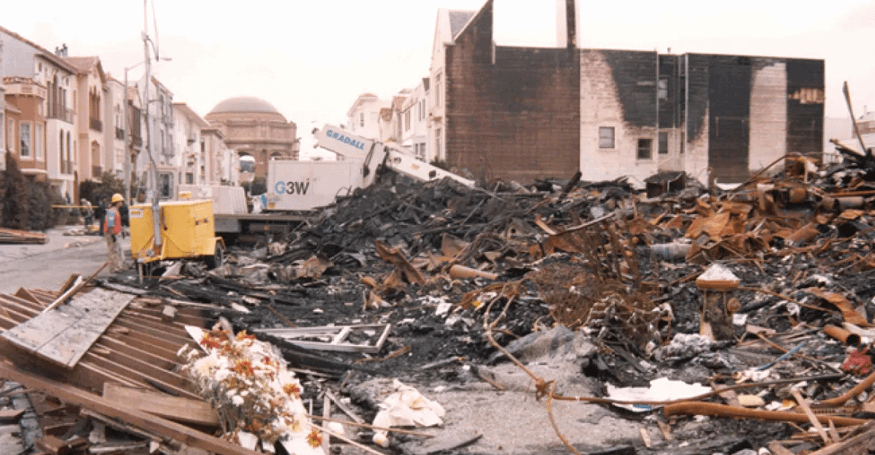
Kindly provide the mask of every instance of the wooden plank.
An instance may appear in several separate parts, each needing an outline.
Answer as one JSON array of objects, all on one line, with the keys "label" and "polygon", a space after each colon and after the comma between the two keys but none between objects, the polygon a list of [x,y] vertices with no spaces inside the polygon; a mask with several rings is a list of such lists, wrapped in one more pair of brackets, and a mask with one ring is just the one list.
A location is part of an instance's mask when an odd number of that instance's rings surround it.
[{"label": "wooden plank", "polygon": [[137,323],[142,327],[146,327],[163,333],[182,338],[187,338],[187,333],[183,324],[170,321],[171,322],[163,321],[160,317],[154,317],[147,315],[140,314],[133,312],[123,314],[125,318]]},{"label": "wooden plank", "polygon": [[142,333],[158,339],[162,341],[162,345],[171,346],[169,349],[175,350],[185,344],[194,344],[194,341],[189,338],[184,338],[166,331],[161,328],[154,328],[145,323],[141,320],[133,318],[128,315],[124,315],[117,320],[117,325],[121,327],[125,327],[134,331]]},{"label": "wooden plank", "polygon": [[[169,342],[159,337],[153,336],[139,331],[135,328],[125,327],[122,323],[117,321],[109,330],[106,335],[125,343],[139,348],[144,350],[148,350],[154,353],[160,353],[162,357],[174,358],[177,352],[183,345]],[[117,328],[124,328],[127,332],[113,331]]]},{"label": "wooden plank", "polygon": [[15,296],[20,298],[26,300],[39,304],[40,300],[36,297],[28,290],[24,288],[19,288],[15,295]]},{"label": "wooden plank", "polygon": [[146,390],[126,387],[110,383],[104,384],[103,397],[111,401],[123,403],[127,406],[175,421],[211,426],[219,426],[219,419],[211,406],[202,400],[179,397],[173,397],[163,393],[159,393]]},{"label": "wooden plank", "polygon": [[[177,312],[174,321],[175,324],[188,325],[192,325],[201,328],[205,328],[207,325],[207,321],[201,316],[195,316],[183,311],[179,307],[174,307]],[[129,308],[131,314],[135,314],[144,315],[152,317],[160,316],[160,313],[156,310],[152,310],[144,308],[139,308],[133,309]]]},{"label": "wooden plank", "polygon": [[25,411],[24,409],[4,409],[0,411],[0,422],[17,421]]},{"label": "wooden plank", "polygon": [[824,442],[825,445],[829,445],[831,441],[819,420],[810,407],[805,399],[801,394],[798,389],[791,388],[791,393],[799,406],[804,412],[809,419],[819,435]]},{"label": "wooden plank", "polygon": [[8,311],[14,311],[18,313],[26,315],[28,320],[29,319],[39,314],[39,309],[34,308],[32,304],[23,302],[19,299],[15,298],[11,298],[7,295],[0,295],[0,306],[2,306]]},{"label": "wooden plank", "polygon": [[40,377],[27,372],[7,362],[0,362],[0,376],[22,384],[31,389],[41,390],[68,403],[92,410],[110,417],[119,419],[133,426],[165,436],[190,446],[214,452],[221,455],[258,455],[258,452],[244,449],[234,444],[160,417],[154,416],[148,413],[127,407],[122,403],[115,402],[96,395],[91,394],[70,385]]},{"label": "wooden plank", "polygon": [[136,382],[141,387],[150,386],[154,386],[159,389],[166,390],[182,396],[187,396],[191,398],[197,398],[197,395],[187,389],[166,381],[167,377],[155,377],[137,369],[128,367],[112,360],[91,354],[87,354],[88,362],[128,379],[132,382]]},{"label": "wooden plank", "polygon": [[45,359],[68,368],[73,368],[92,345],[133,298],[129,295],[97,289],[89,293],[78,296],[68,304],[38,315],[1,335],[12,343]]},{"label": "wooden plank", "polygon": [[175,357],[165,356],[161,356],[162,350],[145,350],[150,348],[136,342],[132,344],[120,340],[115,336],[109,334],[105,334],[102,338],[98,340],[100,344],[118,352],[137,358],[154,366],[168,371],[176,365]]},{"label": "wooden plank", "polygon": [[833,444],[828,445],[820,450],[811,453],[811,455],[855,455],[869,453],[869,450],[875,449],[875,429],[872,422],[865,424],[860,433],[843,441]]}]

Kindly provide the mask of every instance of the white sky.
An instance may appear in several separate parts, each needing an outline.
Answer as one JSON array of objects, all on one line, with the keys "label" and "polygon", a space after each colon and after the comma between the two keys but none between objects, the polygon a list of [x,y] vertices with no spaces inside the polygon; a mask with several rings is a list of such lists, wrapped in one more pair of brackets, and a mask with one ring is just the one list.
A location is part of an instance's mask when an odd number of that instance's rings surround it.
[{"label": "white sky", "polygon": [[[174,94],[174,102],[185,102],[203,117],[221,100],[235,96],[255,96],[265,99],[298,125],[298,134],[307,145],[313,125],[346,122],[346,112],[360,93],[371,92],[387,99],[403,88],[413,88],[428,71],[438,8],[478,10],[486,0],[249,0],[245,1],[149,0],[149,35],[158,42],[161,56],[173,59],[156,65],[156,75]],[[614,2],[580,0],[579,47],[641,50],[733,54],[826,59],[826,116],[848,118],[841,87],[844,80],[849,82],[856,115],[862,115],[865,106],[875,111],[875,60],[871,53],[875,40],[875,3],[870,0],[796,1],[736,0],[729,2],[682,0]],[[45,0],[3,2],[1,25],[51,50],[65,42],[71,56],[100,56],[105,71],[122,81],[125,68],[143,61],[143,2],[128,0]],[[495,41],[500,45],[552,46],[555,42],[556,0],[495,0]],[[140,76],[142,66],[129,72],[130,79]],[[153,1],[158,33],[154,29],[151,10]]]}]

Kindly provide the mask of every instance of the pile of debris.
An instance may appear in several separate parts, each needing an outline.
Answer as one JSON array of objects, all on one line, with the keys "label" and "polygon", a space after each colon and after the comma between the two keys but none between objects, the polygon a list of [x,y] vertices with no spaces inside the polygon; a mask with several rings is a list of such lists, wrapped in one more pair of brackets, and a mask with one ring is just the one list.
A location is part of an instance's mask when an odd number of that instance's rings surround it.
[{"label": "pile of debris", "polygon": [[46,243],[47,239],[46,235],[42,233],[4,228],[0,228],[0,243],[5,244],[42,244]]},{"label": "pile of debris", "polygon": [[[138,283],[136,277],[114,277],[80,298],[99,292],[116,292],[111,301],[129,300],[105,326],[88,329],[103,341],[82,351],[82,362],[63,366],[76,390],[103,390],[103,395],[73,402],[91,414],[108,415],[150,435],[149,442],[170,453],[184,444],[222,453],[237,453],[212,434],[263,452],[339,451],[343,453],[440,453],[534,453],[564,449],[574,453],[658,454],[741,453],[867,453],[875,434],[869,389],[875,384],[873,356],[875,191],[867,160],[853,160],[825,170],[804,157],[788,157],[784,172],[775,176],[758,175],[730,190],[703,187],[685,178],[643,194],[622,180],[595,183],[542,181],[530,188],[500,183],[485,189],[471,189],[447,180],[418,185],[401,178],[355,192],[285,238],[253,248],[235,247],[221,268],[210,270],[195,262],[172,264],[164,275]],[[210,431],[189,434],[144,425],[138,418],[185,420],[157,409],[127,409],[115,414],[97,406],[116,382],[195,401],[213,410]],[[119,321],[131,332],[147,328],[165,343],[172,341],[150,365],[105,358],[94,349],[121,352]],[[0,375],[35,389],[49,379],[21,367],[46,356],[22,341],[0,368]],[[8,296],[1,299],[7,340],[35,318],[38,308]],[[203,360],[186,361],[175,354],[185,344]],[[72,301],[51,311],[77,311]],[[49,395],[65,390],[53,382]],[[41,305],[57,294],[41,294]]]}]

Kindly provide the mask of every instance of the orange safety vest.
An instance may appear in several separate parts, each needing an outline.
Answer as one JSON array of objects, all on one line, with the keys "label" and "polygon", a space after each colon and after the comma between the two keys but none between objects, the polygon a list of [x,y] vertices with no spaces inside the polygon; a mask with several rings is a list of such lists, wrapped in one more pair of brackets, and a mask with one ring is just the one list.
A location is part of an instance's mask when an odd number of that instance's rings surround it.
[{"label": "orange safety vest", "polygon": [[115,207],[111,207],[111,208],[107,210],[104,220],[103,230],[104,234],[112,234],[116,235],[121,233],[122,226],[121,225],[120,215],[118,211]]}]

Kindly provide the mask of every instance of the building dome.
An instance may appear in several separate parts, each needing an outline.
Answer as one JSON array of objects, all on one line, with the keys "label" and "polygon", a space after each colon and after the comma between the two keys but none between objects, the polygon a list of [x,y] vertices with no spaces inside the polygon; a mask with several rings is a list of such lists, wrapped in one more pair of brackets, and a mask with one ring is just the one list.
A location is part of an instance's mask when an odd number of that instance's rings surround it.
[{"label": "building dome", "polygon": [[226,99],[218,103],[210,112],[211,114],[216,113],[245,112],[265,113],[280,114],[274,106],[262,99],[255,97],[245,97],[235,97]]}]

